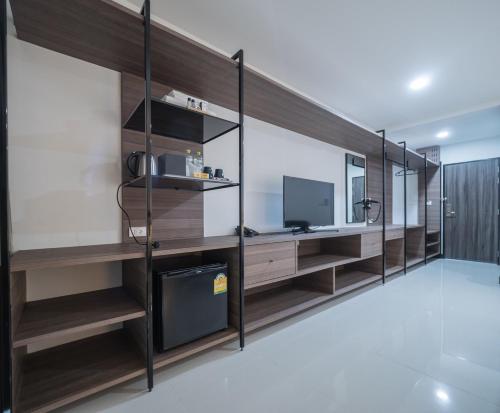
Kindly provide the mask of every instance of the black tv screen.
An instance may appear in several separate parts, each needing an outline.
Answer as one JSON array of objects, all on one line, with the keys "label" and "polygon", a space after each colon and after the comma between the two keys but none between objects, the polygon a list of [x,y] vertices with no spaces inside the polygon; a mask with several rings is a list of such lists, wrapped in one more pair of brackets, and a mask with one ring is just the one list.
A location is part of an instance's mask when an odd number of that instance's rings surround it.
[{"label": "black tv screen", "polygon": [[283,179],[283,204],[284,228],[334,225],[334,184],[330,183],[306,179],[284,176]]}]

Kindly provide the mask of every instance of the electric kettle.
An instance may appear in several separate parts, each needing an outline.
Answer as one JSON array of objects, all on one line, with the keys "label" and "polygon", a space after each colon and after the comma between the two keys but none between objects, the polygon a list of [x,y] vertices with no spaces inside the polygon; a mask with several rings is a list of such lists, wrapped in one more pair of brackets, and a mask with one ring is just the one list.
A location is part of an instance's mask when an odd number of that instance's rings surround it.
[{"label": "electric kettle", "polygon": [[[146,153],[143,151],[136,151],[131,153],[127,159],[127,167],[131,176],[135,177],[146,176]],[[157,175],[157,164],[154,155],[151,154],[151,175]]]}]

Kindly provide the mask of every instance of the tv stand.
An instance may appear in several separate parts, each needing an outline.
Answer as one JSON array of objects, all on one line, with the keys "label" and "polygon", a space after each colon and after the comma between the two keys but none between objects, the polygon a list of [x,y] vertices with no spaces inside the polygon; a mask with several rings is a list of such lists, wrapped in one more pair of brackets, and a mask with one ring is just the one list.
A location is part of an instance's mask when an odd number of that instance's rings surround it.
[{"label": "tv stand", "polygon": [[292,230],[292,234],[294,235],[303,234],[314,233],[317,231],[312,229],[308,226],[304,226],[306,227],[301,227],[297,229]]}]

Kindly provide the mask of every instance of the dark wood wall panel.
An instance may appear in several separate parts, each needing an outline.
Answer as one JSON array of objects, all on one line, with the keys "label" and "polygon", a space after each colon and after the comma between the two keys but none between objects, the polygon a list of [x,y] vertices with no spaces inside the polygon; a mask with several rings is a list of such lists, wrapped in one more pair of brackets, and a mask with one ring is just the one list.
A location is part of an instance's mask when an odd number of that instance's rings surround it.
[{"label": "dark wood wall panel", "polygon": [[[182,238],[194,238],[203,236],[203,193],[187,191],[178,191],[171,189],[163,189],[153,192],[153,237],[157,240],[162,240]],[[144,82],[140,77],[122,72],[122,124],[126,121],[131,113],[144,96]],[[122,194],[122,202],[130,217],[133,226],[145,226],[146,206],[145,188],[124,187]],[[152,152],[157,156],[164,153],[185,154],[187,149],[194,151],[203,151],[202,145],[171,138],[152,135],[153,145]],[[122,177],[124,181],[129,180],[130,176],[126,166],[126,160],[132,151],[144,151],[144,133],[122,129]],[[160,97],[172,90],[168,87],[154,82],[152,90],[153,96]],[[126,242],[133,242],[128,233],[128,222],[123,215],[122,224],[122,239]]]}]

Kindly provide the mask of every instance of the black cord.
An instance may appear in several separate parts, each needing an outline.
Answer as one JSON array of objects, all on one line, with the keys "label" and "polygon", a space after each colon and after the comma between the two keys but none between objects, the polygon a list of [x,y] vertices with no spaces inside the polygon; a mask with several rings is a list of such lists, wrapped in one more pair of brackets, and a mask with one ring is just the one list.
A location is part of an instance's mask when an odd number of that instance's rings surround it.
[{"label": "black cord", "polygon": [[127,218],[129,231],[133,238],[136,243],[141,246],[145,246],[148,244],[146,243],[141,243],[141,242],[137,240],[133,231],[132,232],[131,220],[127,212],[122,206],[119,199],[119,193],[121,188],[131,183],[131,181],[125,181],[120,184],[117,189],[116,196],[116,200],[119,207],[123,213],[126,217]]},{"label": "black cord", "polygon": [[[379,207],[376,219],[375,220],[371,220],[372,223],[374,223],[378,221],[380,217],[381,211],[381,205],[382,204],[378,203]],[[369,221],[370,219],[369,215],[370,209],[368,209],[367,213],[367,217]]]}]

